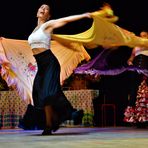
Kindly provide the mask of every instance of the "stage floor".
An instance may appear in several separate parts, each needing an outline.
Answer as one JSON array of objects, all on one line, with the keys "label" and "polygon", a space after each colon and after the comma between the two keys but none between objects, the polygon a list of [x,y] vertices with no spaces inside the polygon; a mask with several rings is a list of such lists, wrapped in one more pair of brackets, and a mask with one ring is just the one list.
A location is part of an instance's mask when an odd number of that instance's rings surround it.
[{"label": "stage floor", "polygon": [[53,148],[147,148],[148,146],[148,129],[139,129],[132,127],[118,127],[114,128],[108,127],[110,128],[61,128],[56,132],[52,135],[48,136],[41,136],[41,130],[25,130],[25,131],[21,129],[4,129],[0,130],[0,148]]}]

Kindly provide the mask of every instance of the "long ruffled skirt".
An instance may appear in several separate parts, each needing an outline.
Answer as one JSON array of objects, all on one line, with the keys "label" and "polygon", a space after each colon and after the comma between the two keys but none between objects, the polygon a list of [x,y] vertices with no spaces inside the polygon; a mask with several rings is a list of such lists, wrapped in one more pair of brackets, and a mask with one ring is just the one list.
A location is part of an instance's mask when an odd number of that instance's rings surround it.
[{"label": "long ruffled skirt", "polygon": [[44,52],[36,55],[34,56],[37,62],[38,68],[38,70],[36,76],[34,80],[33,91],[33,97],[34,105],[36,109],[44,109],[42,108],[46,105],[51,105],[56,113],[60,114],[61,119],[64,120],[68,118],[71,114],[73,110],[73,108],[61,89],[60,80],[60,65],[57,59],[50,50],[48,50]]},{"label": "long ruffled skirt", "polygon": [[23,128],[24,129],[37,129],[35,128],[43,129],[45,126],[45,120],[44,105],[48,105],[52,106],[54,112],[58,118],[57,119],[54,124],[58,123],[59,124],[67,120],[72,118],[72,113],[77,110],[75,110],[67,99],[63,92],[61,88],[60,81],[60,65],[57,59],[54,55],[50,50],[41,53],[34,56],[36,60],[38,68],[38,70],[34,80],[33,89],[33,96],[34,106],[30,105],[29,104],[26,112],[23,118],[20,122],[19,127]]}]

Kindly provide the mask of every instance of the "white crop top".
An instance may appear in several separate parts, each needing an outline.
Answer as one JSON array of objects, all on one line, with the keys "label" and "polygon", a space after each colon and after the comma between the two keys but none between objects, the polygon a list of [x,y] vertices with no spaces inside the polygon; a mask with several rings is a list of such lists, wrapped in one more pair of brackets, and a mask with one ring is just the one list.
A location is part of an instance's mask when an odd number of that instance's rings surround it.
[{"label": "white crop top", "polygon": [[31,47],[31,49],[36,48],[44,48],[49,49],[50,47],[50,43],[51,35],[46,33],[45,31],[44,33],[45,24],[44,24],[40,26],[40,28],[35,31],[34,30],[28,38],[28,42]]},{"label": "white crop top", "polygon": [[135,56],[137,56],[141,54],[144,55],[148,56],[148,48],[144,47],[136,47]]}]

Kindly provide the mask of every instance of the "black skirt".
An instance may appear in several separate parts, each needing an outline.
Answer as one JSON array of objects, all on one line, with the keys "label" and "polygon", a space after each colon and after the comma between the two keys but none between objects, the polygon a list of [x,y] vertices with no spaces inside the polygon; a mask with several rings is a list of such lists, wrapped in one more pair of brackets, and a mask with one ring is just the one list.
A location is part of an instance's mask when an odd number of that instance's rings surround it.
[{"label": "black skirt", "polygon": [[141,55],[139,55],[135,57],[133,62],[134,66],[140,69],[144,69],[148,70],[148,56],[140,54]]},{"label": "black skirt", "polygon": [[58,117],[53,124],[59,124],[63,122],[72,118],[72,114],[75,110],[67,99],[63,92],[61,88],[60,81],[60,65],[57,59],[50,50],[41,53],[34,56],[36,60],[38,68],[34,81],[33,88],[33,92],[32,97],[33,95],[34,107],[30,104],[29,104],[25,113],[23,117],[20,121],[18,126],[21,128],[29,130],[30,129],[44,129],[45,125],[45,117],[44,106],[47,105],[51,105],[53,109],[56,116]]},{"label": "black skirt", "polygon": [[61,88],[60,81],[60,65],[57,59],[51,51],[52,50],[48,50],[46,51],[41,53],[34,56],[36,60],[38,68],[38,70],[34,80],[33,89],[33,97],[34,105],[36,109],[43,109],[45,105],[51,105],[56,113],[61,117],[62,121],[63,121],[69,118],[70,117],[73,110],[73,108],[69,101],[68,101]]}]

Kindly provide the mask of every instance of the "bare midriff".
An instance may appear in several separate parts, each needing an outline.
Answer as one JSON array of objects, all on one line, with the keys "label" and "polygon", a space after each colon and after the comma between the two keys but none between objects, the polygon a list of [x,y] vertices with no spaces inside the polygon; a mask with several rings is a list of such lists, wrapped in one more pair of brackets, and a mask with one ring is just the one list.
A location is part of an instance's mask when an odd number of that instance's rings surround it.
[{"label": "bare midriff", "polygon": [[35,55],[41,53],[47,50],[48,50],[50,49],[42,48],[34,48],[32,49],[33,55]]}]

